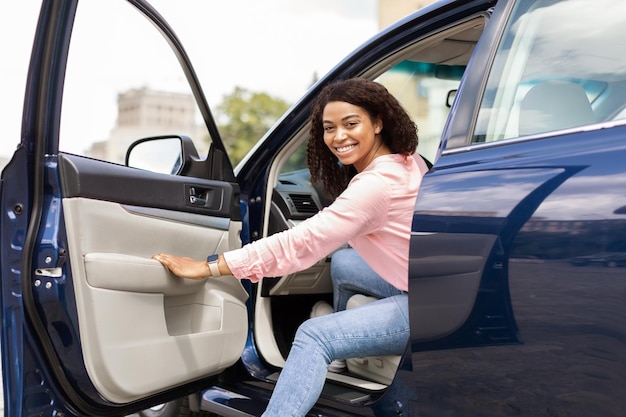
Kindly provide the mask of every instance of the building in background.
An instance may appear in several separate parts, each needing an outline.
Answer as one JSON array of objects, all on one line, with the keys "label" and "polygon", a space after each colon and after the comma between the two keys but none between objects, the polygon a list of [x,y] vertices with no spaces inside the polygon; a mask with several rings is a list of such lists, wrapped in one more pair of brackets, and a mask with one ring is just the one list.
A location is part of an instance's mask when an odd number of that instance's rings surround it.
[{"label": "building in background", "polygon": [[400,19],[422,8],[423,7],[435,2],[437,0],[378,0],[378,19],[379,29],[382,29],[390,25]]},{"label": "building in background", "polygon": [[124,163],[126,151],[131,143],[138,139],[162,134],[168,131],[175,135],[186,135],[190,137],[201,137],[206,134],[206,129],[198,125],[197,121],[195,100],[191,94],[156,91],[145,88],[127,90],[118,95],[118,107],[116,124],[111,131],[108,139],[94,144],[87,152],[87,156],[118,163]]}]

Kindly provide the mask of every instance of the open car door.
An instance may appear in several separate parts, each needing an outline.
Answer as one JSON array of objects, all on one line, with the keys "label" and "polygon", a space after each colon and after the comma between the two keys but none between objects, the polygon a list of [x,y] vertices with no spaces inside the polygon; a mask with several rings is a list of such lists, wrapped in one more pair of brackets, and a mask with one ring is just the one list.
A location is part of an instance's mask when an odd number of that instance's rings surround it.
[{"label": "open car door", "polygon": [[[3,334],[2,345],[6,415],[122,415],[197,391],[207,380],[239,360],[247,335],[246,289],[233,277],[196,281],[177,279],[150,256],[164,252],[199,258],[238,247],[241,224],[239,188],[197,78],[177,37],[156,11],[143,0],[92,2],[72,0],[52,0],[43,2],[35,39],[26,89],[21,143],[2,175],[1,253]],[[155,136],[135,146],[128,161],[139,161],[140,168],[125,165],[123,160],[102,156],[83,157],[63,151],[67,134],[81,121],[72,117],[72,101],[67,95],[76,90],[68,60],[72,53],[85,53],[76,35],[89,26],[107,28],[100,37],[108,42],[120,28],[117,24],[148,28],[139,35],[125,38],[145,61],[152,47],[143,44],[146,35],[167,47],[167,55],[153,54],[158,60],[151,65],[166,65],[166,58],[176,63],[204,125],[204,134],[195,135],[196,145],[176,126],[156,123],[150,130],[123,128],[118,116],[118,144],[126,145],[145,136]],[[98,8],[120,8],[114,32],[110,22],[98,22]],[[95,68],[101,66],[115,46],[103,51],[90,44]],[[107,80],[89,73],[94,96]],[[83,117],[98,118],[84,102]],[[89,137],[92,132],[82,130],[81,137]],[[161,164],[157,172],[145,168]],[[204,145],[202,158],[195,152]]]}]

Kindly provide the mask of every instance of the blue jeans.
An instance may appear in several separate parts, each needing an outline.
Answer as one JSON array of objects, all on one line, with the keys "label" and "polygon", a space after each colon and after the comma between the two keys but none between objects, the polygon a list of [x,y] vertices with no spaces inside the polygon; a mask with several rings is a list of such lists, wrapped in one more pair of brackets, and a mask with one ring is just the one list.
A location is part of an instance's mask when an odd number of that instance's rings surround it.
[{"label": "blue jeans", "polygon": [[[408,296],[395,289],[396,294],[362,306],[307,320],[298,329],[284,368],[281,373],[268,406],[263,416],[288,416],[292,417],[305,416],[316,402],[324,386],[328,365],[332,360],[371,356],[400,354],[404,351],[409,337]],[[332,271],[339,269],[343,277],[352,276],[352,280],[342,280],[339,299],[335,306],[344,307],[347,299],[341,300],[356,288],[368,288],[367,294],[373,295],[372,288],[385,287],[379,281],[386,282],[371,270],[360,257],[347,253],[339,256],[343,260]],[[357,264],[349,265],[348,259],[354,260]]]},{"label": "blue jeans", "polygon": [[333,282],[334,304],[334,311],[340,311],[345,310],[348,299],[356,294],[362,294],[375,297],[380,299],[400,294],[402,292],[380,277],[377,273],[373,271],[361,256],[352,248],[336,250],[331,259],[331,277]]}]

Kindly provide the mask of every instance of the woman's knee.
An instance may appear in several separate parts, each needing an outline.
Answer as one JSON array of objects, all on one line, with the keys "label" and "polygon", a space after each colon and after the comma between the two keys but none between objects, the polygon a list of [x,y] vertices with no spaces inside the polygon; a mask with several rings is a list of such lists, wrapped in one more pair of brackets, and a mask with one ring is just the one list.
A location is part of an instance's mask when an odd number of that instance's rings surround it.
[{"label": "woman's knee", "polygon": [[317,318],[313,318],[307,320],[300,324],[296,332],[294,339],[294,343],[299,341],[305,344],[310,343],[315,343],[319,338],[319,330],[316,324]]},{"label": "woman's knee", "polygon": [[347,279],[351,279],[354,274],[354,264],[358,256],[353,248],[347,248],[345,249],[340,249],[333,254],[331,258],[331,277],[334,283],[341,283]]}]

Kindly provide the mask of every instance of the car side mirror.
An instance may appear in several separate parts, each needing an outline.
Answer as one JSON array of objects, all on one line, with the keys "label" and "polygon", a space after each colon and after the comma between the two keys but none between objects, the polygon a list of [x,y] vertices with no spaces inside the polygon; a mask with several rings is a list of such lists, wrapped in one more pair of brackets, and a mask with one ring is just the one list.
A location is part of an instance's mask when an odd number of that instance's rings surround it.
[{"label": "car side mirror", "polygon": [[137,168],[153,172],[175,175],[180,174],[183,169],[186,160],[190,158],[197,158],[197,152],[190,138],[183,136],[159,136],[140,139],[131,144],[127,151],[125,161],[126,166]]}]

